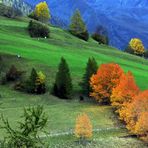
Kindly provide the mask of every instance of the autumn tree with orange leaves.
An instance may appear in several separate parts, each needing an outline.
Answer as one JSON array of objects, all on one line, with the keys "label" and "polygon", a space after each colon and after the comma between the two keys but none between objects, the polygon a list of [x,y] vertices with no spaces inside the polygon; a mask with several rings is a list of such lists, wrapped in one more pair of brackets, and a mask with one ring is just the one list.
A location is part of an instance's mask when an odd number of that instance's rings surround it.
[{"label": "autumn tree with orange leaves", "polygon": [[141,92],[132,99],[134,100],[130,103],[126,103],[119,112],[120,118],[125,121],[127,127],[131,132],[132,133],[136,134],[141,138],[147,141],[148,143],[148,124],[147,126],[148,121],[147,117],[148,113],[148,90]]},{"label": "autumn tree with orange leaves", "polygon": [[114,88],[112,92],[111,99],[112,106],[117,107],[115,108],[120,109],[123,105],[124,103],[131,102],[132,98],[139,93],[139,89],[135,82],[133,75],[131,72],[129,72],[126,74],[123,73],[120,79],[119,85],[116,85],[118,86]]},{"label": "autumn tree with orange leaves", "polygon": [[82,143],[86,141],[88,139],[92,137],[92,125],[90,120],[87,114],[86,113],[82,113],[84,114],[79,115],[76,120],[75,133],[75,135],[78,139],[79,137],[80,142],[82,142]]},{"label": "autumn tree with orange leaves", "polygon": [[98,70],[96,74],[95,74],[91,77],[90,84],[92,88],[92,93],[89,95],[94,98],[95,98],[95,100],[101,103],[110,104],[110,97],[112,93],[113,88],[114,88],[119,84],[121,75],[123,74],[123,71],[121,67],[117,64],[113,63],[108,63],[110,64],[102,64]]},{"label": "autumn tree with orange leaves", "polygon": [[148,110],[147,112],[143,112],[141,113],[139,118],[135,126],[135,133],[140,136],[141,139],[147,142],[148,142]]}]

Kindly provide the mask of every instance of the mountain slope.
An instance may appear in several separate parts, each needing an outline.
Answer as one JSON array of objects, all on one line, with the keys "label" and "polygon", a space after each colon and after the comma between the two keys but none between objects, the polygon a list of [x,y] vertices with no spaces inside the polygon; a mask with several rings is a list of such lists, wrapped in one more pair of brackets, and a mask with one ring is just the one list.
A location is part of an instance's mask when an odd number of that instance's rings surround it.
[{"label": "mountain slope", "polygon": [[[113,0],[57,0],[46,0],[49,5],[50,8],[52,13],[58,18],[65,21],[65,23],[68,26],[70,18],[73,13],[74,10],[78,8],[80,10],[83,17],[87,25],[90,32],[94,32],[96,29],[98,25],[104,25],[107,30],[109,35],[110,41],[110,45],[114,46],[121,49],[124,49],[131,38],[136,37],[141,38],[144,43],[145,47],[148,48],[148,26],[148,1],[146,0]],[[33,5],[37,4],[41,0],[24,0],[32,5]]]},{"label": "mountain slope", "polygon": [[78,83],[81,81],[87,61],[89,57],[93,57],[97,59],[98,64],[110,62],[115,62],[121,65],[122,68],[126,71],[130,70],[134,75],[138,84],[141,89],[148,89],[148,77],[147,73],[148,69],[148,61],[142,58],[122,52],[114,48],[106,46],[100,45],[96,42],[90,38],[88,42],[86,42],[75,37],[68,33],[68,32],[58,28],[50,27],[51,33],[51,38],[47,39],[41,39],[31,38],[26,30],[29,20],[24,19],[14,20],[4,18],[0,18],[1,19],[0,24],[0,52],[5,53],[9,53],[15,55],[19,54],[23,57],[35,61],[38,65],[43,64],[47,65],[52,73],[49,77],[51,84],[54,82],[53,78],[55,75],[57,70],[57,66],[61,57],[64,56],[69,64],[72,74],[73,82],[75,91],[79,89]]}]

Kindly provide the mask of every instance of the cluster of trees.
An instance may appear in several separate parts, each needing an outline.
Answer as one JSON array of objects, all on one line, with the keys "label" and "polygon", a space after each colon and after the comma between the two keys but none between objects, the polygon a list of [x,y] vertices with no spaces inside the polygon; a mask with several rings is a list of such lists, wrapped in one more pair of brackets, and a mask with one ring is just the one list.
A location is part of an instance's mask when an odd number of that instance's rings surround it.
[{"label": "cluster of trees", "polygon": [[142,42],[139,38],[132,38],[129,43],[128,46],[125,50],[125,52],[129,52],[128,53],[140,56],[145,56],[143,57],[148,58],[148,51],[146,50],[145,49],[145,48]]},{"label": "cluster of trees", "polygon": [[[58,97],[64,99],[70,99],[72,96],[73,89],[71,76],[68,64],[67,64],[66,60],[62,57],[59,65],[58,72],[57,71],[55,82],[52,89],[52,94],[53,94]],[[87,63],[85,72],[83,76],[82,81],[80,84],[80,85],[82,89],[82,94],[88,97],[89,97],[89,92],[91,91],[90,80],[91,76],[96,73],[98,68],[96,60],[92,57],[93,58],[89,58]]]},{"label": "cluster of trees", "polygon": [[27,80],[23,80],[23,74],[26,72],[17,69],[13,64],[6,73],[2,76],[1,77],[1,84],[3,84],[3,85],[7,83],[8,82],[14,82],[14,89],[17,90],[24,91],[30,93],[42,94],[46,92],[46,77],[44,73],[40,71],[41,72],[35,72],[37,71],[33,68],[31,72],[30,76]]},{"label": "cluster of trees", "polygon": [[[44,72],[39,71],[41,72],[38,72],[33,68],[31,72],[31,74],[29,78],[27,78],[29,79],[24,82],[26,83],[22,82],[20,83],[23,83],[21,86],[25,87],[23,89],[27,91],[29,93],[44,94],[46,91],[46,78],[45,74],[42,73]],[[24,86],[22,85],[24,84]]]},{"label": "cluster of trees", "polygon": [[28,16],[33,19],[35,20],[31,20],[29,23],[28,28],[29,33],[31,37],[35,37],[48,38],[50,33],[49,26],[47,24],[51,18],[50,11],[48,6],[46,2],[44,1],[45,2],[40,2],[40,3],[36,5],[35,10]]},{"label": "cluster of trees", "polygon": [[[46,2],[40,2],[40,3],[36,5],[35,9],[29,16],[29,17],[41,22],[43,23],[39,23],[34,21],[30,21],[28,28],[29,32],[32,38],[33,37],[49,37],[49,28],[46,26],[42,24],[44,23],[48,23],[51,18],[51,16],[49,8]],[[73,35],[77,37],[86,41],[88,41],[89,37],[89,34],[85,23],[84,20],[83,20],[79,10],[76,10],[72,16],[71,18],[71,22],[69,26],[69,32]],[[98,33],[98,28],[97,30],[92,36],[92,38],[98,42],[100,44],[108,44],[108,38],[107,36],[102,34],[100,31]],[[100,30],[100,27],[99,28]]]},{"label": "cluster of trees", "polygon": [[[6,83],[11,81],[15,83],[14,88],[16,90],[23,91],[28,93],[37,94],[43,94],[45,93],[47,89],[46,82],[46,77],[44,73],[40,71],[41,72],[37,72],[36,69],[33,68],[29,77],[26,80],[26,77],[24,77],[25,71],[18,70],[13,64],[5,74],[4,75],[1,79],[1,84],[6,84]],[[56,96],[62,99],[71,99],[73,94],[73,88],[71,74],[68,64],[64,58],[62,57],[60,62],[59,65],[58,70],[56,74],[55,81],[52,88],[51,93]],[[87,63],[85,72],[83,76],[82,81],[80,84],[80,85],[82,89],[82,94],[88,97],[89,97],[89,93],[91,90],[92,89],[89,82],[90,82],[90,79],[93,74],[96,74],[98,68],[96,60],[92,57],[93,58],[89,58]],[[0,58],[1,61],[3,59],[1,58]],[[1,65],[0,67],[1,69]]]},{"label": "cluster of trees", "polygon": [[14,86],[15,90],[23,91],[28,93],[37,94],[44,94],[46,91],[46,77],[44,73],[40,71],[38,72],[33,68],[29,77],[27,80],[20,79],[16,82]]},{"label": "cluster of trees", "polygon": [[134,78],[133,74],[130,72],[124,73],[122,69],[118,64],[110,63],[108,64],[102,64],[99,68],[96,74],[92,75],[91,79],[90,80],[90,86],[92,87],[92,91],[90,94],[90,96],[100,103],[110,104],[115,108],[117,113],[119,114],[119,118],[123,120],[126,124],[128,129],[130,130],[130,132],[137,135],[144,140],[148,141],[148,132],[147,120],[146,116],[148,113],[148,90],[144,91],[140,91],[140,90],[135,81]]}]

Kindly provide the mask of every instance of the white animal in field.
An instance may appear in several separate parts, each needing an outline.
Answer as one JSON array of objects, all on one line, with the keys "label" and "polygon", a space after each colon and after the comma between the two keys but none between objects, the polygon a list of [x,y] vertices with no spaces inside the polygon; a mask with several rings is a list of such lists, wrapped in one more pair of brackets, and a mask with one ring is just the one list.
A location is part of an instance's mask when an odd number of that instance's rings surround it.
[{"label": "white animal in field", "polygon": [[17,58],[21,58],[21,54],[20,56],[18,53]]}]

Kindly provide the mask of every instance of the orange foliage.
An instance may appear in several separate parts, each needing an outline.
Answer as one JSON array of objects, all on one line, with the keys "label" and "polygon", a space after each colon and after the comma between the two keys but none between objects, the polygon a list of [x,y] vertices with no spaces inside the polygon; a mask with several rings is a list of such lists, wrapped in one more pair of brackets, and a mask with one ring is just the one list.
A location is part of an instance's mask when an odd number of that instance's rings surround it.
[{"label": "orange foliage", "polygon": [[148,112],[142,112],[136,124],[135,129],[135,133],[140,136],[143,140],[148,142]]},{"label": "orange foliage", "polygon": [[119,85],[115,88],[114,88],[112,92],[111,99],[112,105],[118,109],[122,107],[123,104],[131,101],[133,97],[139,93],[139,89],[135,82],[134,78],[131,72],[126,73],[128,74],[122,74],[122,76],[121,76]]},{"label": "orange foliage", "polygon": [[[119,112],[120,118],[124,120],[126,122],[127,126],[128,129],[133,133],[141,136],[142,137],[146,137],[147,135],[148,130],[147,127],[147,116],[144,116],[147,114],[148,110],[148,90],[147,90],[145,91],[144,91],[140,93],[136,96],[134,98],[132,102],[130,103],[124,104],[124,108],[123,106],[122,108]],[[141,128],[142,127],[144,128]]]},{"label": "orange foliage", "polygon": [[95,98],[98,102],[109,103],[110,103],[110,98],[112,91],[112,89],[116,87],[119,83],[120,78],[123,73],[123,71],[119,65],[118,64],[110,63],[108,64],[102,64],[99,69],[98,68],[97,74],[96,74],[91,77],[90,84],[92,88],[92,93],[89,95]]},{"label": "orange foliage", "polygon": [[84,114],[79,115],[76,120],[75,133],[76,137],[80,138],[81,139],[85,139],[93,137],[92,136],[92,126],[89,118],[87,114],[83,113]]}]

